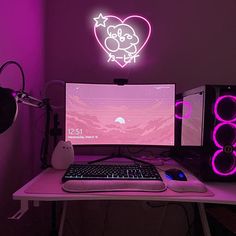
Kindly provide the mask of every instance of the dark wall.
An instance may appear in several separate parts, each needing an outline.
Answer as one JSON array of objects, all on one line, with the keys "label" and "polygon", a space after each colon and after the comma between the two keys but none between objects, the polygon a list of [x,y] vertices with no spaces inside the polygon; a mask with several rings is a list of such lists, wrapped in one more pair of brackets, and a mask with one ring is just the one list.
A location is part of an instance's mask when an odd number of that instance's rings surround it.
[{"label": "dark wall", "polygon": [[[68,1],[64,0],[58,1],[47,1],[46,40],[46,80],[58,79],[69,81],[109,83],[116,77],[127,77],[130,83],[148,83],[153,82],[157,83],[174,82],[177,86],[177,92],[207,83],[214,84],[235,83],[236,71],[236,18],[235,14],[236,4],[235,0],[199,1],[176,1],[172,0],[164,1],[157,0],[141,1],[130,0],[117,2],[111,1],[96,1],[92,0],[84,1],[72,0]],[[128,66],[122,69],[118,66],[107,63],[103,51],[96,41],[93,32],[94,17],[100,12],[107,14],[113,14],[121,17],[126,17],[132,14],[137,14],[146,17],[152,25],[152,35],[140,58],[141,62],[134,66]]]},{"label": "dark wall", "polygon": [[[178,93],[179,92],[205,84],[236,84],[236,2],[232,0],[218,0],[194,1],[184,0],[180,1],[170,0],[155,0],[143,1],[131,0],[121,1],[89,0],[85,1],[71,0],[47,1],[46,12],[45,55],[46,81],[59,80],[74,82],[111,83],[115,77],[129,78],[129,83],[176,83]],[[159,221],[162,217],[162,209],[155,211],[155,215],[150,208],[144,213],[141,202],[113,202],[105,204],[98,202],[81,202],[72,203],[68,213],[68,223],[65,228],[68,236],[72,231],[86,235],[101,235],[105,232],[110,235],[142,235],[147,232],[151,235],[157,235]],[[97,43],[93,33],[94,17],[101,12],[105,15],[112,14],[124,18],[132,14],[136,14],[146,17],[152,25],[152,34],[148,43],[141,53],[140,62],[133,66],[128,66],[123,69],[116,65],[107,63],[103,51]],[[186,219],[182,214],[182,210],[178,208],[170,209],[163,224],[161,235],[185,235],[186,230]],[[64,100],[62,88],[56,88],[52,86],[49,95],[54,105],[62,105]],[[95,148],[78,149],[79,153],[85,153],[94,154],[105,151],[109,153],[112,150]],[[63,110],[57,110],[61,115],[60,120],[63,125]]]},{"label": "dark wall", "polygon": [[[40,97],[44,82],[54,80],[103,83],[111,83],[115,77],[123,77],[128,78],[130,83],[167,83],[174,82],[177,86],[177,92],[207,83],[212,84],[235,84],[236,72],[236,0],[218,0],[194,1],[156,0],[142,1],[128,0],[119,2],[92,0],[83,1],[75,0],[55,0],[45,1],[45,7],[43,0],[2,0],[0,11],[0,64],[13,59],[21,63],[25,71],[26,77],[26,88],[33,96]],[[0,136],[1,155],[0,166],[0,209],[1,230],[8,235],[47,235],[48,220],[49,216],[48,211],[42,212],[38,208],[31,210],[20,222],[10,222],[6,218],[13,214],[19,205],[12,198],[12,193],[39,171],[39,151],[42,134],[43,114],[28,107],[21,106],[17,120],[11,129]],[[152,25],[152,34],[148,45],[142,52],[142,63],[122,69],[115,65],[109,65],[104,58],[104,53],[97,43],[93,34],[93,19],[100,11],[106,14],[114,14],[124,18],[132,14],[139,14],[149,19]],[[125,202],[117,204],[112,202],[107,213],[107,206],[101,206],[105,218],[108,213],[110,217],[107,227],[109,232],[119,232],[118,227],[122,232],[124,224],[129,219],[123,218],[118,225],[116,219],[122,219],[122,215],[127,215],[132,219],[132,213],[135,208],[135,215],[145,216],[145,220],[141,217],[136,217],[130,224],[129,232],[136,232],[133,227],[138,224],[140,229],[145,231],[145,227],[149,227],[151,236],[156,234],[155,221],[149,221],[150,218],[159,217],[161,213],[154,216],[149,210],[144,214],[141,202],[131,205]],[[80,212],[70,211],[75,223],[80,222],[87,236],[96,231],[98,236],[102,234],[101,225],[91,231],[90,219],[97,225],[99,215],[94,216],[94,212],[100,212],[100,202],[95,202],[93,206],[90,202],[78,204],[83,207]],[[7,70],[1,77],[0,85],[16,89],[20,87],[19,73],[16,68]],[[177,218],[182,219],[181,223],[176,223],[175,217],[181,213],[176,211],[169,212],[172,220],[171,228],[175,231],[176,226],[181,233],[185,231],[184,216]],[[63,94],[59,85],[59,93],[51,87],[50,99],[58,105],[63,104]],[[163,234],[168,235],[165,229],[170,222],[166,220]],[[70,232],[71,228],[68,220],[66,230]],[[57,111],[63,116],[62,111]]]},{"label": "dark wall", "polygon": [[[20,221],[12,221],[7,219],[19,210],[20,202],[12,200],[12,194],[27,182],[40,171],[40,149],[43,133],[43,121],[44,116],[42,110],[33,108],[19,103],[18,116],[13,125],[5,132],[0,135],[0,227],[1,235],[36,235],[38,229],[34,229],[36,224],[42,226],[43,221],[39,218],[40,212],[36,212],[36,214],[29,213]],[[9,60],[16,60],[23,68],[25,75],[26,91],[31,95],[40,98],[40,94],[44,81],[44,6],[42,0],[26,0],[22,1],[14,0],[2,0],[0,6],[0,65]],[[10,65],[0,74],[0,86],[20,90],[22,85],[20,70],[14,65]]]},{"label": "dark wall", "polygon": [[[179,92],[205,84],[233,84],[236,80],[236,17],[235,13],[236,7],[236,2],[232,0],[225,1],[221,0],[213,1],[190,1],[186,0],[178,1],[171,0],[165,1],[158,0],[140,1],[130,0],[117,2],[101,0],[97,1],[92,0],[84,1],[72,0],[68,1],[64,0],[53,0],[47,1],[46,10],[45,47],[45,75],[47,81],[58,80],[73,82],[112,83],[114,78],[121,77],[128,78],[130,83],[176,83],[176,91]],[[112,14],[124,18],[132,14],[141,15],[150,21],[152,28],[152,33],[150,39],[145,48],[141,51],[138,63],[121,68],[115,63],[108,63],[105,53],[98,44],[94,35],[93,28],[95,21],[93,20],[101,11],[103,15]],[[63,87],[51,85],[48,93],[53,105],[63,105],[64,101]],[[64,120],[63,108],[55,111],[60,113],[60,121],[63,128]],[[79,149],[85,153],[87,149]]]}]

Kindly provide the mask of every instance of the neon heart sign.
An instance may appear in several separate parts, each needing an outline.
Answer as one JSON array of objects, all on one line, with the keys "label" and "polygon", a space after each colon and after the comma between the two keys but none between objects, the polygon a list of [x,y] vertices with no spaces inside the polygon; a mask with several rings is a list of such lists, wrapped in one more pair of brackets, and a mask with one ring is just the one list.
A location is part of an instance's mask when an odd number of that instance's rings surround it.
[{"label": "neon heart sign", "polygon": [[131,63],[135,63],[137,59],[140,55],[140,51],[144,48],[148,41],[150,37],[151,33],[151,26],[149,22],[144,17],[137,15],[132,15],[122,20],[118,17],[111,15],[104,16],[100,13],[97,17],[93,18],[95,20],[94,29],[94,33],[97,40],[102,49],[105,51],[108,56],[107,62],[115,62],[122,68]]}]

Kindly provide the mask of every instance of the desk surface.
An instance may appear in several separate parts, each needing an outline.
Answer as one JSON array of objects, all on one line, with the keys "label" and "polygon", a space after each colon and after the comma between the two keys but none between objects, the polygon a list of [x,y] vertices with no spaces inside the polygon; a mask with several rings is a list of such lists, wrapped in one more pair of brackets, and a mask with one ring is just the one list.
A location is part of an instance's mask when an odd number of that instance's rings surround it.
[{"label": "desk surface", "polygon": [[[228,204],[236,204],[236,183],[216,183],[218,182],[204,183],[208,189],[208,191],[214,193],[214,196],[204,195],[197,193],[174,193],[168,190],[170,192],[110,192],[88,193],[69,193],[65,192],[61,189],[61,185],[60,180],[65,171],[57,171],[53,169],[46,169],[40,174],[34,178],[29,182],[13,194],[13,200],[42,201],[54,201],[89,200],[135,200],[158,201],[167,201],[190,202],[215,203]],[[161,169],[165,169],[170,167],[176,166],[176,162],[171,161],[160,167]],[[182,168],[187,175],[188,179],[196,179],[192,174]],[[159,170],[164,182],[165,182],[162,171]],[[35,191],[35,187],[39,187],[39,191]],[[48,191],[42,191],[46,187]]]}]

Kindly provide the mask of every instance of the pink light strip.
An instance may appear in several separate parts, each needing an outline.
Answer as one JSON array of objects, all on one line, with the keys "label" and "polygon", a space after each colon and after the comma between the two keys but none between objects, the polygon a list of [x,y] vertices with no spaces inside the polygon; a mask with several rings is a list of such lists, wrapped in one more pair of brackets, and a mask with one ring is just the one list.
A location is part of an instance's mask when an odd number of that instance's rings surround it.
[{"label": "pink light strip", "polygon": [[[231,99],[235,101],[236,103],[236,96],[228,95],[223,95],[225,96],[220,96],[216,101],[214,107],[214,113],[217,120],[224,122],[235,122],[236,120],[236,116],[235,114],[235,118],[234,118],[230,120],[224,120],[223,117],[222,119],[218,113],[218,111],[217,111],[219,103],[224,99],[230,98]],[[236,111],[235,112],[236,114]]]},{"label": "pink light strip", "polygon": [[236,153],[234,150],[232,153],[234,160],[233,164],[234,168],[231,171],[227,172],[221,172],[221,171],[217,169],[215,162],[217,158],[218,155],[223,152],[223,150],[219,150],[215,152],[212,158],[211,164],[212,162],[212,168],[215,174],[216,173],[217,175],[224,176],[228,176],[232,175],[236,173],[236,164],[235,166],[236,159],[235,161],[236,157]]},{"label": "pink light strip", "polygon": [[[220,128],[225,125],[229,125],[233,127],[235,130],[235,136],[236,134],[236,124],[232,123],[225,122],[221,123],[220,123],[214,128],[213,133],[213,139],[215,146],[219,147],[217,148],[222,148],[224,147],[220,144],[219,143],[217,140],[217,132],[219,129]],[[236,147],[236,142],[233,144],[231,145],[234,147]]]},{"label": "pink light strip", "polygon": [[187,107],[188,109],[188,111],[182,116],[180,116],[176,114],[175,117],[175,118],[180,119],[189,119],[191,116],[192,111],[192,107],[190,103],[186,101],[178,101],[180,102],[176,102],[175,107],[176,107],[182,104],[182,105]]}]

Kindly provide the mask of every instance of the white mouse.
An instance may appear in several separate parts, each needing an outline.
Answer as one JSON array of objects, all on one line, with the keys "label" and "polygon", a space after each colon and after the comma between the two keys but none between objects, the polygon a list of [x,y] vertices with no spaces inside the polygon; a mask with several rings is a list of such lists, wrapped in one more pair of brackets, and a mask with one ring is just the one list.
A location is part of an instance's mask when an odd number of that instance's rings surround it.
[{"label": "white mouse", "polygon": [[206,192],[207,190],[206,186],[201,182],[197,180],[180,181],[176,180],[171,180],[167,182],[167,187],[173,191],[178,192]]},{"label": "white mouse", "polygon": [[51,160],[51,163],[53,168],[61,170],[66,169],[70,166],[69,165],[73,163],[74,159],[74,151],[73,146],[70,141],[59,141],[53,152]]}]

